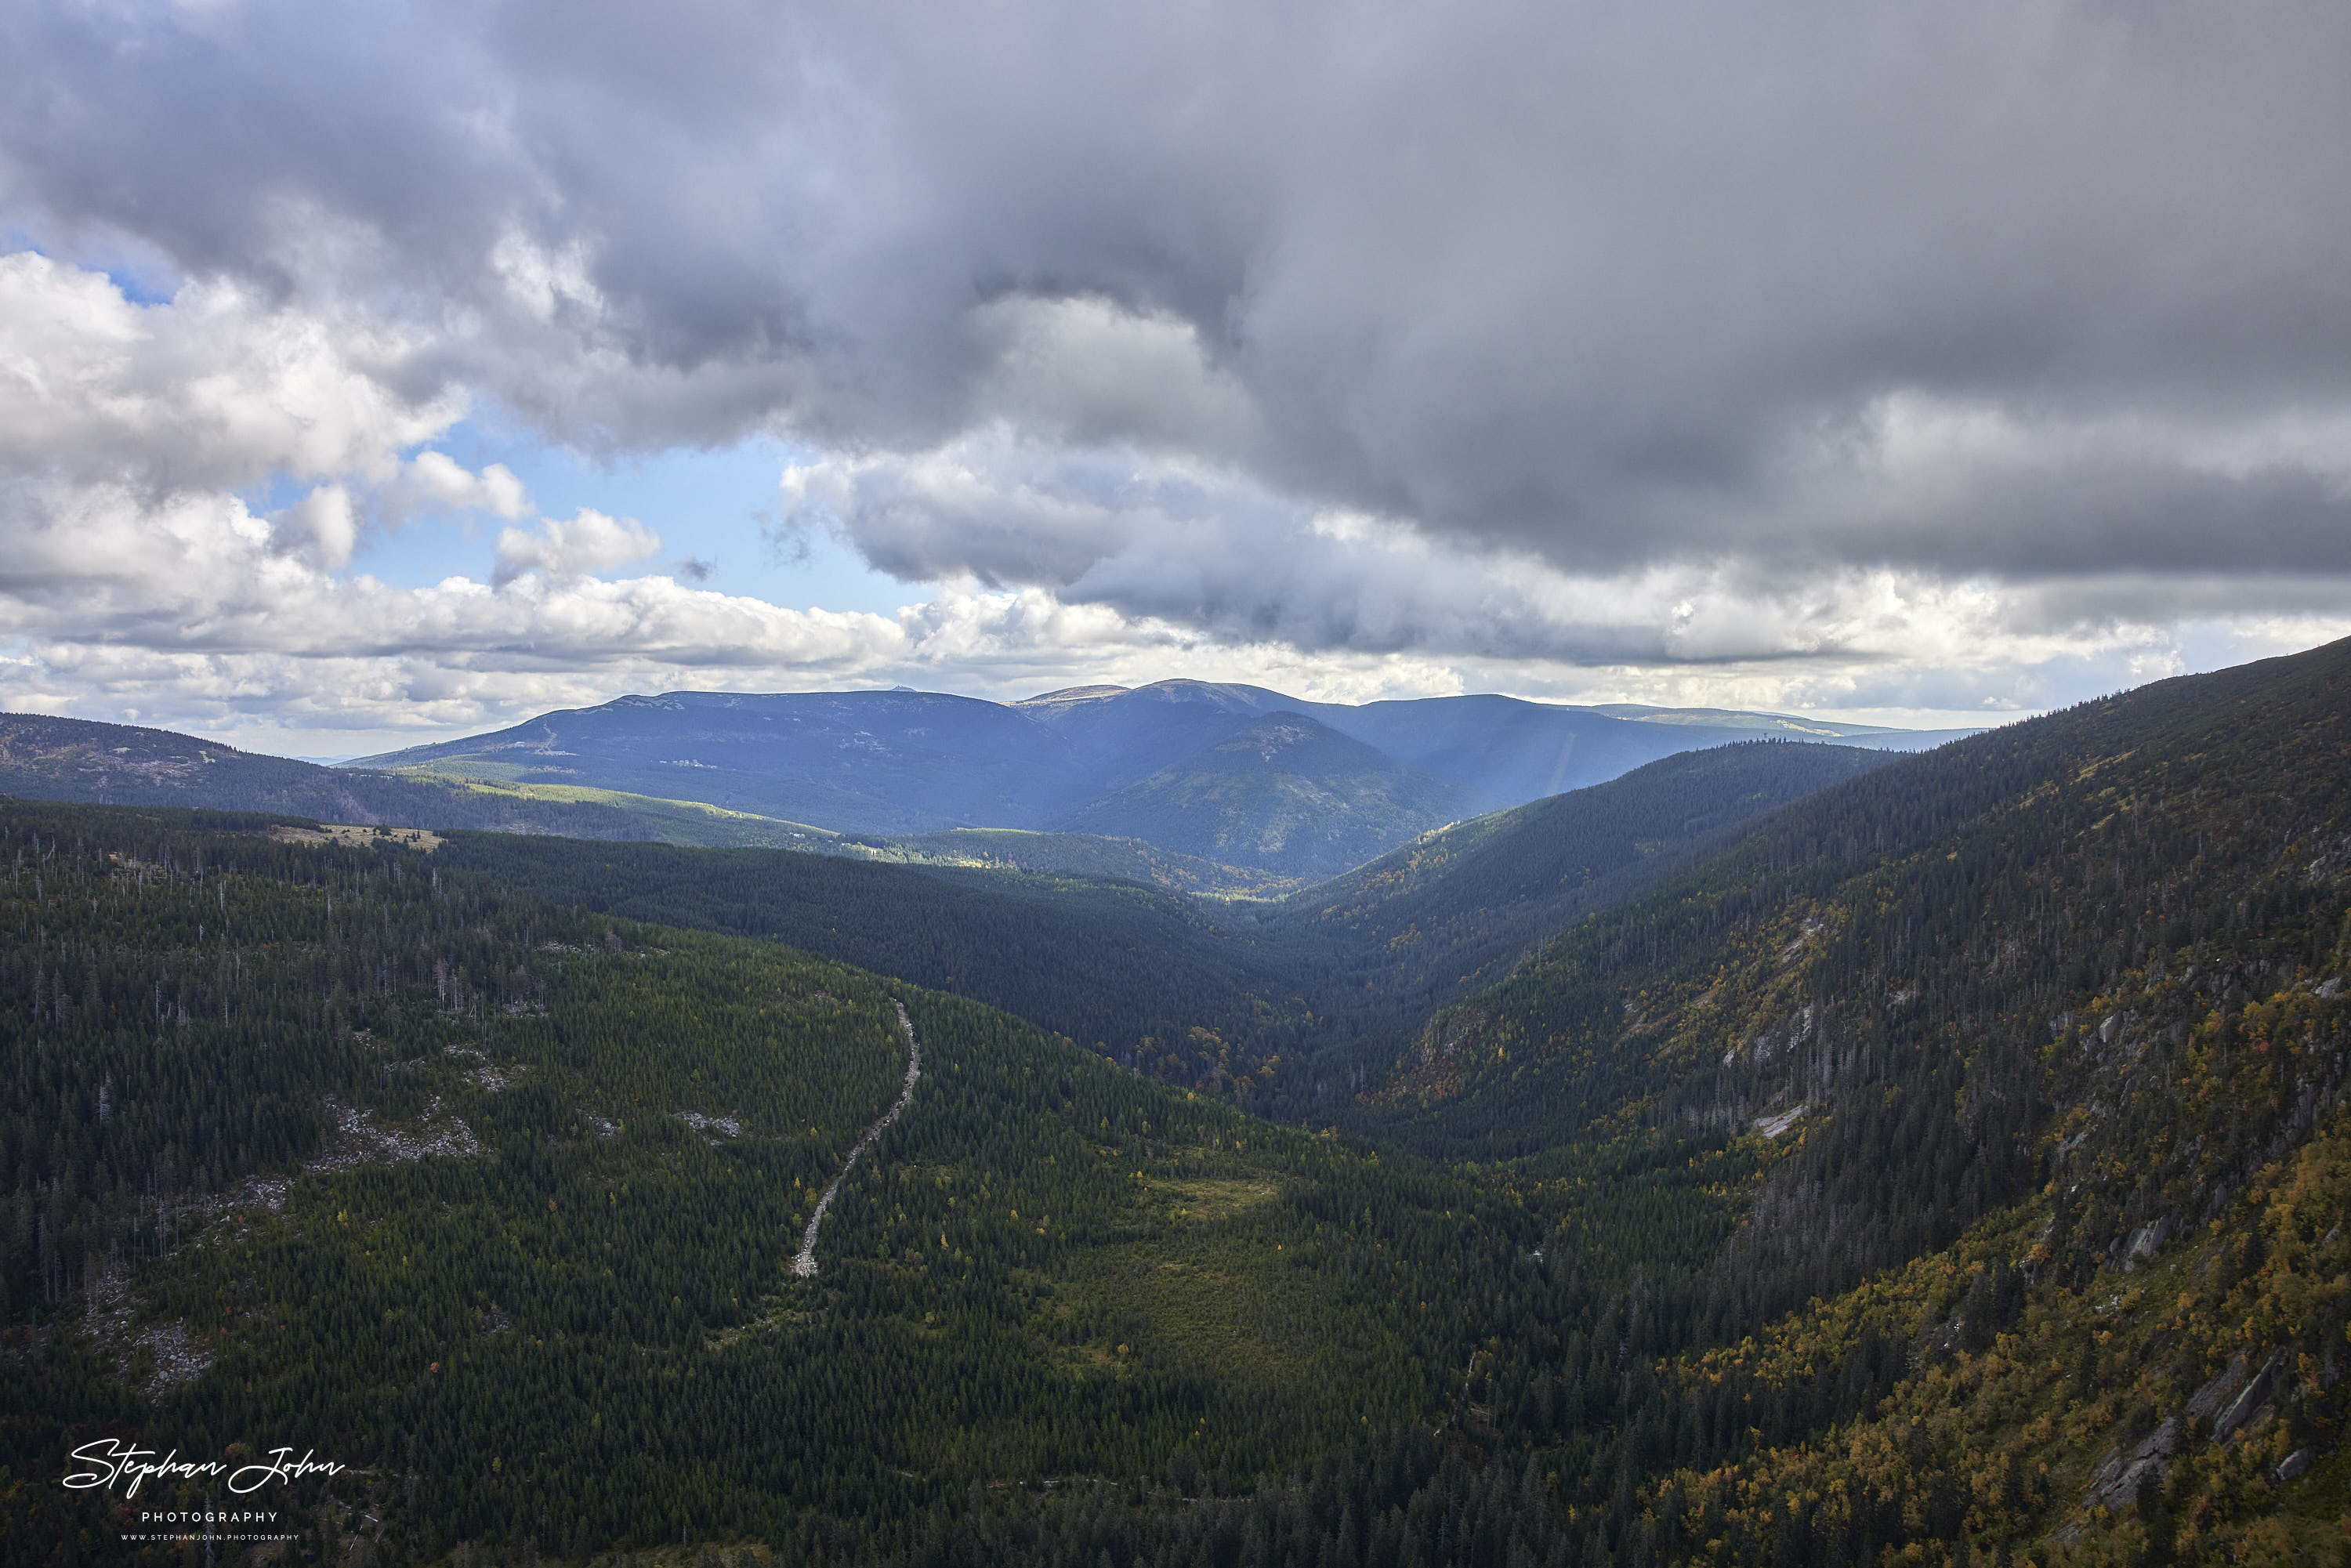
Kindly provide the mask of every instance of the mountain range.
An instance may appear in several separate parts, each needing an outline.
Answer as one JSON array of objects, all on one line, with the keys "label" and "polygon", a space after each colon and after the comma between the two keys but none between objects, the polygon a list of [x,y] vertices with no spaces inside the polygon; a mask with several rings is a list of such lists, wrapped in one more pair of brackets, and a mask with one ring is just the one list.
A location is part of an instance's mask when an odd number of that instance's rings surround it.
[{"label": "mountain range", "polygon": [[[548,833],[583,838],[814,849],[918,862],[989,861],[1097,871],[1199,892],[1268,894],[1344,871],[1444,824],[1604,780],[1668,755],[1765,737],[1892,750],[1929,747],[1959,733],[1894,730],[1728,710],[1588,709],[1479,695],[1351,706],[1306,702],[1255,686],[1166,680],[1145,687],[1080,686],[1011,704],[910,691],[752,695],[677,693],[553,712],[502,731],[323,767],[155,729],[30,715],[0,715],[0,790],[27,798],[291,812],[331,821]],[[1022,844],[946,837],[977,831],[1051,835]]]},{"label": "mountain range", "polygon": [[1891,730],[1729,711],[1574,708],[1490,695],[1345,705],[1307,702],[1254,686],[1172,680],[1135,688],[1083,685],[1010,704],[908,691],[754,695],[679,693],[548,714],[504,731],[360,759],[353,766],[399,774],[530,787],[580,787],[692,800],[850,834],[919,834],[960,828],[1028,829],[1134,839],[1217,862],[1296,876],[1332,875],[1441,824],[1604,780],[1672,753],[1767,737],[1903,750],[1941,743],[1954,733]]}]

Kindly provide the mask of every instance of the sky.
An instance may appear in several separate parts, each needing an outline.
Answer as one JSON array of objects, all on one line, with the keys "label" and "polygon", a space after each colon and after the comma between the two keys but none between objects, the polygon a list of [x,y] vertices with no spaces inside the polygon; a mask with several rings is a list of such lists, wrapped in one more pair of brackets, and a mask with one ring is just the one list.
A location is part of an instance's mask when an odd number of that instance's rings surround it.
[{"label": "sky", "polygon": [[2351,9],[2310,1],[2009,0],[1968,6],[1850,0],[1582,0],[863,3],[60,0],[0,6],[0,707],[183,728],[291,756],[348,756],[492,727],[632,692],[914,686],[993,697],[1178,675],[1249,681],[1324,701],[1496,690],[1545,700],[1758,707],[1925,727],[1987,723],[2351,633]]}]

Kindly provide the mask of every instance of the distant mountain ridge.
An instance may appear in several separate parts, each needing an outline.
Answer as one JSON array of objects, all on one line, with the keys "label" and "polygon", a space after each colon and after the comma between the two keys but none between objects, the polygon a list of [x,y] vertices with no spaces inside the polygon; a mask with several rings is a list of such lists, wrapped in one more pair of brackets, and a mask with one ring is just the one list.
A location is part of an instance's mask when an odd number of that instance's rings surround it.
[{"label": "distant mountain ridge", "polygon": [[35,715],[0,714],[0,793],[37,800],[282,812],[339,822],[551,833],[581,839],[653,838],[642,820],[605,803],[530,800],[518,796],[453,788],[444,783],[337,768],[258,754],[170,731]]},{"label": "distant mountain ridge", "polygon": [[[849,833],[919,834],[969,828],[1075,832],[1144,840],[1166,850],[1281,874],[1326,875],[1393,848],[1437,825],[1602,782],[1672,754],[1756,738],[1811,738],[1891,750],[1936,745],[1954,733],[1883,730],[1759,714],[1628,708],[1619,714],[1486,695],[1348,705],[1310,702],[1255,685],[1176,679],[1131,688],[1100,684],[1063,688],[1009,704],[908,690],[786,694],[670,693],[550,713],[501,731],[360,759],[351,766],[528,786],[566,784],[695,801]],[[1315,727],[1294,735],[1302,770],[1245,767],[1217,747],[1254,726],[1285,713]]]}]

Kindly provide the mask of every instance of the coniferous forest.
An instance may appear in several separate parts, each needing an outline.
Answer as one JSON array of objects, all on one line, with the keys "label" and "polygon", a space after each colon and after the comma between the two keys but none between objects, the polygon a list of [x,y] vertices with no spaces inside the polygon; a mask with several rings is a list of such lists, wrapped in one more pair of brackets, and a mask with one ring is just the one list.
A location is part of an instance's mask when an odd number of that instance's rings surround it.
[{"label": "coniferous forest", "polygon": [[[1894,761],[1802,746],[1740,747],[1450,829],[1284,901],[1215,907],[1127,883],[878,865],[769,852],[342,829],[283,816],[0,800],[0,1556],[10,1562],[725,1562],[1139,1565],[2168,1563],[2337,1561],[2351,1540],[2350,1237],[2351,644],[2154,685]],[[279,1541],[144,1542],[138,1512],[229,1507],[221,1475],[180,1473],[110,1489],[62,1484],[91,1444],[243,1464],[286,1444],[342,1468],[267,1485]]]}]

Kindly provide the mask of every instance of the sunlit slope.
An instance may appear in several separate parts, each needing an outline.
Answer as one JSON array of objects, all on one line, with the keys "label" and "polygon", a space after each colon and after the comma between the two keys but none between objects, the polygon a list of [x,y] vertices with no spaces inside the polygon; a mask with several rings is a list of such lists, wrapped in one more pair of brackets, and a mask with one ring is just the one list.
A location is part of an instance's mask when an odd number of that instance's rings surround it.
[{"label": "sunlit slope", "polygon": [[693,800],[668,799],[579,785],[512,782],[503,776],[505,769],[486,769],[476,773],[459,768],[444,774],[414,769],[396,777],[426,784],[444,784],[476,796],[522,802],[609,809],[630,823],[634,831],[624,835],[567,834],[562,836],[613,838],[697,847],[830,848],[837,836],[810,824],[721,808]]},{"label": "sunlit slope", "polygon": [[1175,892],[1216,897],[1271,898],[1294,890],[1301,879],[1161,849],[1140,838],[1002,829],[963,829],[885,839],[835,841],[834,849],[900,863],[1029,873],[1053,876],[1124,880]]}]

